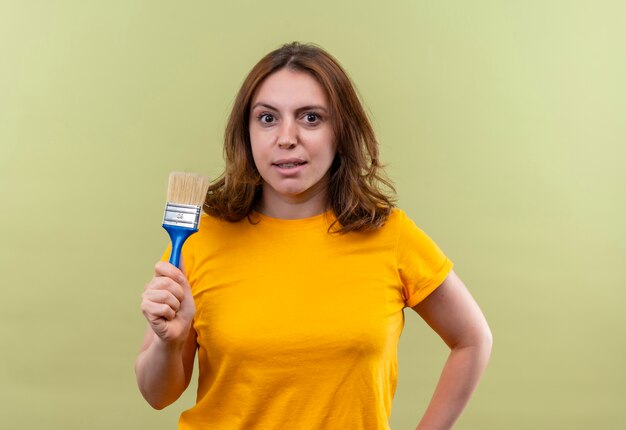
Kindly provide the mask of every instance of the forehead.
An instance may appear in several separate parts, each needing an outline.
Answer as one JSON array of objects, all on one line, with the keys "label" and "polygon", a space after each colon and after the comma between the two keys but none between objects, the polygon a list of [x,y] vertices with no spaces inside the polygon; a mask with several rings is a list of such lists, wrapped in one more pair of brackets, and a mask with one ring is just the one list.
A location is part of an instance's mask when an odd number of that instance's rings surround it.
[{"label": "forehead", "polygon": [[327,98],[325,90],[321,85],[311,74],[301,71],[295,71],[284,68],[267,77],[258,87],[252,99],[253,106],[257,103],[264,103],[279,107],[288,107],[293,105],[312,104],[327,106]]}]

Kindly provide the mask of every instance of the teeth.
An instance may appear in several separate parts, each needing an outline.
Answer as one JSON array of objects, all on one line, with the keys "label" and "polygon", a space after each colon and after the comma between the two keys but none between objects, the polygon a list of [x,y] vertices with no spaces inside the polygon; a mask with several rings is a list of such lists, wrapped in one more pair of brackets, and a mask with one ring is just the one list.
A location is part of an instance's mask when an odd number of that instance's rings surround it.
[{"label": "teeth", "polygon": [[286,163],[284,164],[279,164],[278,166],[282,168],[291,168],[300,165],[299,163]]}]

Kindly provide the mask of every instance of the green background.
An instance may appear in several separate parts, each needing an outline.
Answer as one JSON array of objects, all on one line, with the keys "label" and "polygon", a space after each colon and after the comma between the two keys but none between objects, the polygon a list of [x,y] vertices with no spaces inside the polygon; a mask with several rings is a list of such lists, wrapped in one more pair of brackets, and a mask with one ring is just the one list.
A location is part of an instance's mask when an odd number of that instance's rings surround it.
[{"label": "green background", "polygon": [[[626,423],[626,273],[626,7],[623,1],[411,1],[221,2],[199,1],[0,1],[0,207],[2,280],[0,322],[0,424],[6,429],[172,429],[181,410],[193,404],[194,384],[178,402],[161,412],[151,410],[136,390],[133,365],[145,328],[139,309],[140,295],[168,239],[161,226],[168,172],[175,170],[196,171],[215,177],[223,167],[221,144],[223,129],[234,95],[250,67],[265,53],[290,40],[317,42],[338,58],[352,76],[366,104],[381,142],[382,156],[398,189],[401,207],[446,251],[488,317],[495,339],[491,364],[457,429],[619,429]],[[447,353],[444,345],[417,316],[408,311],[400,349],[400,379],[391,421],[393,430],[413,429],[425,408]]]}]

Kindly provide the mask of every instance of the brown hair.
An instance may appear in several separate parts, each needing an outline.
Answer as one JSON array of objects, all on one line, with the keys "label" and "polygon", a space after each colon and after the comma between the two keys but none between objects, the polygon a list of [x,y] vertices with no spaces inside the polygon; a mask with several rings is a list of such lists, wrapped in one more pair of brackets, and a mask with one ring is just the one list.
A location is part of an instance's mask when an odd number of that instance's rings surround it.
[{"label": "brown hair", "polygon": [[225,130],[224,153],[226,164],[225,172],[210,185],[204,208],[205,213],[233,222],[249,217],[260,197],[262,180],[253,160],[249,131],[250,106],[255,92],[268,76],[284,68],[310,73],[323,87],[329,100],[330,116],[338,150],[330,168],[328,199],[339,225],[334,231],[341,232],[371,230],[383,225],[394,206],[395,189],[384,174],[379,159],[378,144],[372,127],[349,77],[336,60],[329,54],[315,45],[293,42],[267,54],[255,65],[246,78],[236,98]]}]

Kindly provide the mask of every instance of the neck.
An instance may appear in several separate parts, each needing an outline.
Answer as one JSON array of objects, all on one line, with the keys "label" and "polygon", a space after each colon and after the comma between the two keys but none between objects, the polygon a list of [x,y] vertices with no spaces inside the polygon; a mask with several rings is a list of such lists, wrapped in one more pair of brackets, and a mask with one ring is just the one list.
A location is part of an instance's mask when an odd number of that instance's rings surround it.
[{"label": "neck", "polygon": [[325,189],[320,190],[316,193],[312,195],[302,196],[296,195],[287,197],[277,195],[268,187],[264,187],[261,198],[259,203],[258,212],[273,218],[284,219],[299,219],[312,217],[324,213],[328,208],[327,194]]}]

